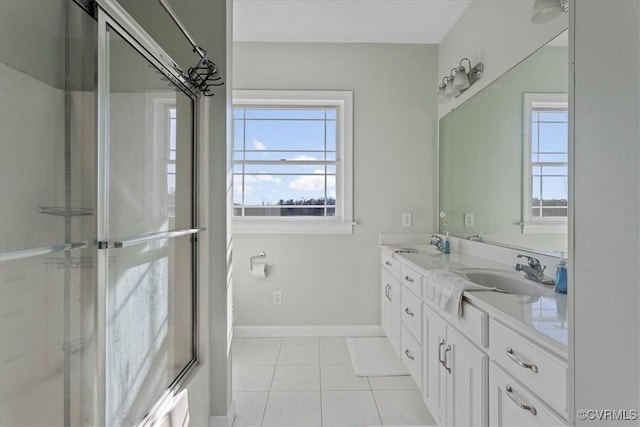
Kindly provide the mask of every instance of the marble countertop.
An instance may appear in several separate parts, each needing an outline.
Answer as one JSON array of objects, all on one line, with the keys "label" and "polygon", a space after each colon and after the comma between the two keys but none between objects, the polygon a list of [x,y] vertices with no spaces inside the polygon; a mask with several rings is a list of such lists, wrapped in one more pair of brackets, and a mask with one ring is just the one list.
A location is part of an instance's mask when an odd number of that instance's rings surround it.
[{"label": "marble countertop", "polygon": [[[495,292],[479,292],[467,291],[464,295],[471,303],[486,311],[491,315],[507,322],[520,332],[532,336],[560,355],[567,357],[568,344],[567,295],[556,293],[552,287],[545,286],[548,290],[541,296],[536,297]],[[423,253],[393,253],[393,257],[412,267],[424,270],[439,269],[478,268],[488,268],[504,270],[509,270],[509,266],[480,257],[461,253],[456,253],[445,255],[427,247],[418,249]],[[402,245],[380,245],[382,249],[392,252],[404,246]],[[543,286],[533,283],[534,286]],[[508,322],[513,319],[517,322]]]}]

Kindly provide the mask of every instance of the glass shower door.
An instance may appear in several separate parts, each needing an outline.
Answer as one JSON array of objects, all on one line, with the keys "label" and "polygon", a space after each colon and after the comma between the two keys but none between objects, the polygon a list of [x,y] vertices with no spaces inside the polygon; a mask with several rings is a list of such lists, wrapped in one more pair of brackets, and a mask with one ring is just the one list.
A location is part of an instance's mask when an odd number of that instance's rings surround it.
[{"label": "glass shower door", "polygon": [[103,249],[99,255],[108,258],[105,278],[106,300],[106,420],[107,425],[130,425],[139,422],[176,381],[195,363],[195,256],[197,231],[194,214],[194,96],[167,78],[162,66],[144,54],[140,46],[114,23],[106,23],[106,73],[108,90],[105,108],[107,115],[104,161],[105,208],[100,212],[103,229],[98,234]]},{"label": "glass shower door", "polygon": [[94,304],[96,276],[96,250],[93,244],[96,235],[95,162],[95,99],[97,23],[73,2],[60,0],[1,0],[0,5],[0,426],[91,425],[94,419],[95,354],[94,339]]}]

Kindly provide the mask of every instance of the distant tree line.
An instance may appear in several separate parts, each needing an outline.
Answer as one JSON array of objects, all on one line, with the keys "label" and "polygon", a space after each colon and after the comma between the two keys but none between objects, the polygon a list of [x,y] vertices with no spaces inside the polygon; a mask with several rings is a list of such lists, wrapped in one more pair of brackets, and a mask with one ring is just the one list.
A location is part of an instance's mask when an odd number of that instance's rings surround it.
[{"label": "distant tree line", "polygon": [[295,208],[280,209],[280,216],[324,216],[324,209],[319,208],[325,206],[325,200],[328,207],[327,211],[327,215],[335,215],[335,206],[336,202],[335,198],[318,198],[304,199],[297,199],[299,200],[290,199],[286,200],[280,199],[277,204],[279,206],[298,206]]}]

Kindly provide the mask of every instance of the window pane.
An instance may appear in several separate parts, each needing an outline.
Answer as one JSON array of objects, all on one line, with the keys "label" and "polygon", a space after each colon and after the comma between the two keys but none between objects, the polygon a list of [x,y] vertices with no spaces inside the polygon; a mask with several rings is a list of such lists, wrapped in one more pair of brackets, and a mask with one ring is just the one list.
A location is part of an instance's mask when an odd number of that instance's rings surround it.
[{"label": "window pane", "polygon": [[245,160],[254,161],[277,161],[281,160],[300,161],[325,161],[325,152],[323,151],[279,151],[274,152],[270,151],[262,151],[247,151],[246,154]]},{"label": "window pane", "polygon": [[327,145],[326,150],[336,152],[336,139],[337,135],[336,122],[334,121],[327,121],[326,124],[326,136],[327,140],[326,143]]},{"label": "window pane", "polygon": [[545,162],[549,163],[553,162],[560,163],[567,163],[568,161],[568,155],[565,151],[565,153],[555,154],[540,154],[539,157],[539,162]]},{"label": "window pane", "polygon": [[241,120],[234,120],[234,150],[244,150],[244,122]]},{"label": "window pane", "polygon": [[568,127],[566,123],[540,123],[539,128],[539,150],[542,152],[567,152]]},{"label": "window pane", "polygon": [[[335,207],[329,212],[325,206],[335,206],[337,164],[312,164],[308,162],[336,162],[336,128],[337,108],[298,108],[242,108],[245,115],[243,120],[244,134],[244,148],[237,143],[234,155],[234,191],[235,215],[256,216],[316,216],[335,215]],[[287,162],[272,164],[239,164],[243,162]]]},{"label": "window pane", "polygon": [[282,165],[278,164],[274,165],[251,165],[253,164],[244,165],[244,172],[248,174],[297,174],[304,175],[311,174],[309,175],[325,174],[325,167],[330,173],[335,173],[335,165],[328,166],[324,165],[305,165],[303,164],[299,165],[288,163]]},{"label": "window pane", "polygon": [[564,122],[564,123],[568,122],[568,111],[541,111],[538,117],[541,122]]},{"label": "window pane", "polygon": [[568,174],[568,170],[566,166],[543,166],[541,167],[542,173],[543,175],[548,176],[552,175],[559,176],[567,176]]},{"label": "window pane", "polygon": [[542,190],[543,200],[547,201],[562,200],[566,201],[568,198],[568,181],[566,177],[542,177]]},{"label": "window pane", "polygon": [[245,216],[254,217],[272,217],[295,216],[302,216],[325,217],[325,210],[324,206],[317,206],[300,204],[296,205],[292,204],[293,205],[273,206],[247,207],[245,209]]},{"label": "window pane", "polygon": [[568,213],[567,214],[568,210],[566,207],[544,207],[546,208],[542,208],[542,216],[545,217],[567,217]]},{"label": "window pane", "polygon": [[324,150],[324,121],[293,121],[289,120],[275,121],[264,121],[246,121],[246,149],[255,150],[277,150],[294,151],[302,149],[305,150]]}]

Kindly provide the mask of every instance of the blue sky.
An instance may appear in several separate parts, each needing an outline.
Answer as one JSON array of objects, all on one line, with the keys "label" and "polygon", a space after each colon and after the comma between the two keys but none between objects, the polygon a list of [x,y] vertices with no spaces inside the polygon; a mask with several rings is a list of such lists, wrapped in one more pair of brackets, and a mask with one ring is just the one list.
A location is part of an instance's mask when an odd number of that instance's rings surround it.
[{"label": "blue sky", "polygon": [[[289,160],[288,164],[244,164],[244,203],[252,205],[275,204],[281,199],[297,199],[325,198],[325,185],[328,198],[336,196],[336,166],[325,161],[336,161],[336,131],[335,110],[327,110],[325,119],[325,110],[234,110],[234,150],[235,159],[241,161],[243,145],[245,149],[246,161],[270,161],[277,162],[283,159]],[[242,203],[242,176],[234,175],[234,203]],[[234,173],[242,173],[242,165],[234,165]]]}]

